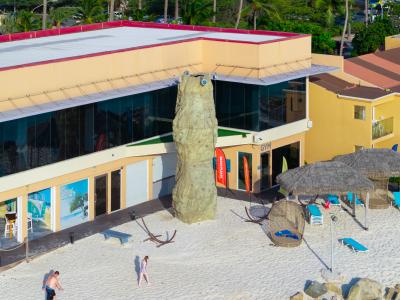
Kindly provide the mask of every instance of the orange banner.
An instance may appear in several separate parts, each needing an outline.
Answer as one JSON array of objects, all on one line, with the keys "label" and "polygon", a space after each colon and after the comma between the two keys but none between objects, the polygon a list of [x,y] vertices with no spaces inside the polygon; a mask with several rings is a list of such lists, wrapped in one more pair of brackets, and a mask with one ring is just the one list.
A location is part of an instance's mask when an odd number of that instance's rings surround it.
[{"label": "orange banner", "polygon": [[250,179],[249,168],[248,161],[246,157],[247,156],[243,156],[243,160],[244,174],[245,180],[246,192],[249,193],[250,193]]}]

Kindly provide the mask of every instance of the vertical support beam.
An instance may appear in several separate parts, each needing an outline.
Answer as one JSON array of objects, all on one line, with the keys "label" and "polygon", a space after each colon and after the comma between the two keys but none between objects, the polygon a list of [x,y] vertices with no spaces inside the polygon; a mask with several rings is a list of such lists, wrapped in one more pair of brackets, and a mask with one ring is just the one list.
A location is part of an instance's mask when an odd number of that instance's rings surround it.
[{"label": "vertical support beam", "polygon": [[60,222],[61,216],[61,192],[60,185],[57,185],[55,188],[55,201],[54,199],[55,206],[54,213],[55,211],[54,222],[54,231],[58,231],[61,230],[61,226]]},{"label": "vertical support beam", "polygon": [[122,166],[120,171],[121,185],[121,194],[120,192],[121,199],[120,197],[121,205],[121,209],[126,208],[126,166]]},{"label": "vertical support beam", "polygon": [[90,221],[94,220],[95,216],[95,178],[96,177],[92,176],[88,178],[89,182],[88,195],[88,203],[89,201],[88,208],[88,212],[89,216],[88,217],[89,221]]},{"label": "vertical support beam", "polygon": [[261,154],[260,147],[257,147],[255,152],[252,152],[252,193],[259,193],[261,189]]},{"label": "vertical support beam", "polygon": [[22,200],[20,201],[21,205],[17,208],[21,208],[18,212],[18,217],[21,225],[20,228],[18,236],[18,240],[22,242],[24,239],[28,237],[27,224],[28,201],[28,193],[23,193],[25,194],[20,197],[18,197]]},{"label": "vertical support beam", "polygon": [[153,158],[149,158],[148,161],[148,196],[148,200],[154,199],[153,198]]},{"label": "vertical support beam", "polygon": [[353,199],[351,206],[352,204],[352,211],[353,217],[356,217],[356,200],[357,194],[355,193],[353,193],[353,197],[352,201]]},{"label": "vertical support beam", "polygon": [[22,232],[23,228],[22,224],[23,224],[21,214],[23,210],[23,198],[24,197],[21,196],[17,197],[17,209],[16,207],[17,213],[17,221],[16,219],[17,225],[17,241],[21,243],[24,241],[24,237]]}]

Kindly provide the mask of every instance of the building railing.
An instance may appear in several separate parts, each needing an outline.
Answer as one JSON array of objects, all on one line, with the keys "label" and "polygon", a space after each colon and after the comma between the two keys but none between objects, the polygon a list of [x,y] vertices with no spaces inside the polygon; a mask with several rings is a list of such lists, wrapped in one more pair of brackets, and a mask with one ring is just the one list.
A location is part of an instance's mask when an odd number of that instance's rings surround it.
[{"label": "building railing", "polygon": [[378,139],[385,136],[393,133],[393,117],[392,117],[381,120],[373,122],[372,127],[372,138],[373,140]]}]

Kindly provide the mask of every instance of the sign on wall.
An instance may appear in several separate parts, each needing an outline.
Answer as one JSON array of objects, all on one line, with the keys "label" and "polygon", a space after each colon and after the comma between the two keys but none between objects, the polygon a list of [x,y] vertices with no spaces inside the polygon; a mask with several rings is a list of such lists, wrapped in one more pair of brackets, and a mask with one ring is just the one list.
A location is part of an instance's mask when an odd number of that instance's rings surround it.
[{"label": "sign on wall", "polygon": [[225,186],[227,185],[227,175],[226,177],[227,172],[226,159],[223,150],[220,148],[215,148],[216,164],[216,181],[221,184]]},{"label": "sign on wall", "polygon": [[68,228],[88,221],[88,179],[84,179],[76,182],[61,186],[60,189],[60,217],[61,215],[60,223],[61,229]]}]

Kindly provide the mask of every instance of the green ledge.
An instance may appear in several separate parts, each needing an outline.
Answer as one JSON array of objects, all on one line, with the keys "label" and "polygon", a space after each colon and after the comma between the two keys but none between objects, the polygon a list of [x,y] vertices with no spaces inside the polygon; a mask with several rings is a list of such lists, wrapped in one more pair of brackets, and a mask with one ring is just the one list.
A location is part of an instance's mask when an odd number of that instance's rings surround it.
[{"label": "green ledge", "polygon": [[[128,147],[133,146],[139,146],[156,144],[163,143],[168,143],[173,142],[173,138],[172,133],[170,134],[161,136],[141,142],[140,142],[133,144],[127,145]],[[248,133],[234,130],[223,129],[219,128],[218,131],[218,137],[221,137],[234,136],[240,135],[245,138]]]}]

